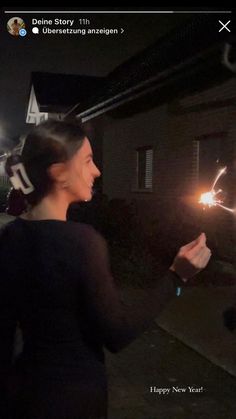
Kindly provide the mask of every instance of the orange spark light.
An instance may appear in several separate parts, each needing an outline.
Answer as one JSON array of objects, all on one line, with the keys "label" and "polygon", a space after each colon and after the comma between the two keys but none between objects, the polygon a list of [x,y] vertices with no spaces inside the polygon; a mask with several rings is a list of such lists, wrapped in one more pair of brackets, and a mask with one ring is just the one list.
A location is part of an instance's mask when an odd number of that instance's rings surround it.
[{"label": "orange spark light", "polygon": [[211,190],[202,194],[200,197],[199,203],[204,204],[202,205],[210,207],[214,206],[218,206],[227,211],[232,212],[230,213],[235,213],[236,211],[234,208],[230,208],[226,207],[223,205],[223,201],[218,198],[217,195],[223,191],[220,189],[216,192],[214,188],[220,177],[224,174],[226,174],[226,167],[225,167],[220,170],[219,171],[213,183]]}]

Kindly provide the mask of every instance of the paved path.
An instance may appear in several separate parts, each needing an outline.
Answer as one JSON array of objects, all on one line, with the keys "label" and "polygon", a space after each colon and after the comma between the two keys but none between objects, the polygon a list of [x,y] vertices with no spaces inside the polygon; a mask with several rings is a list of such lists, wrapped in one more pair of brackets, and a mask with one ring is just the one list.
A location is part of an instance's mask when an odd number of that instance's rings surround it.
[{"label": "paved path", "polygon": [[236,377],[236,331],[232,333],[224,326],[223,317],[223,312],[231,306],[235,305],[236,297],[236,286],[220,287],[211,286],[209,287],[195,287],[186,289],[181,298],[173,300],[173,303],[156,319],[157,325],[202,355],[212,362]]},{"label": "paved path", "polygon": [[[107,360],[109,383],[109,419],[236,419],[236,378],[212,363],[158,327],[154,321],[151,328],[139,338],[118,354],[111,354],[107,352]],[[162,389],[170,389],[168,394],[158,394]],[[156,392],[150,392],[150,387],[156,387]],[[178,393],[176,387],[180,389]]]}]

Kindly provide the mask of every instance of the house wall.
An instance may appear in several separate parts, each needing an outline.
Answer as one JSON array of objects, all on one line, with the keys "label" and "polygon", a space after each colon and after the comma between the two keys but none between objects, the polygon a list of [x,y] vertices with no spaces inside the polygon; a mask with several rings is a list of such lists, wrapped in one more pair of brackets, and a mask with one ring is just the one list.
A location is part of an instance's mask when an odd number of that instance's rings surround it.
[{"label": "house wall", "polygon": [[[172,102],[128,118],[118,119],[107,118],[103,141],[103,192],[108,195],[109,199],[121,198],[130,201],[136,199],[139,210],[146,222],[156,217],[160,208],[170,211],[183,204],[193,212],[199,211],[198,169],[198,140],[208,136],[220,135],[224,137],[225,145],[230,153],[235,153],[236,127],[236,113],[233,101],[236,91],[236,82],[234,78],[220,85],[200,93],[196,93],[177,102]],[[138,146],[153,145],[154,149],[153,174],[153,192],[139,192],[135,190],[136,169],[135,150]],[[229,220],[229,214],[222,211],[221,218]]]},{"label": "house wall", "polygon": [[[167,107],[163,106],[157,109],[125,119],[109,120],[104,131],[103,146],[103,191],[111,199],[119,198],[129,200],[136,199],[142,207],[148,206],[150,211],[153,210],[153,216],[155,212],[155,203],[163,192],[163,186],[162,179],[166,171],[166,167],[169,157],[167,150],[166,139],[168,135],[168,120]],[[136,186],[136,148],[147,145],[153,145],[153,192],[138,192]],[[165,184],[169,183],[166,177]],[[152,201],[152,207],[149,206]]]},{"label": "house wall", "polygon": [[[234,98],[236,91],[236,81],[233,79],[221,85],[203,92],[188,97],[177,103],[173,102],[133,116],[129,118],[117,119],[108,119],[104,133],[103,144],[103,171],[104,192],[111,198],[119,197],[129,199],[135,196],[139,199],[145,200],[171,198],[192,192],[197,180],[197,148],[194,142],[204,136],[216,134],[226,134],[228,140],[233,138],[236,123],[235,116],[235,108],[228,100]],[[153,193],[135,193],[135,164],[134,151],[138,146],[154,145],[154,184]]]}]

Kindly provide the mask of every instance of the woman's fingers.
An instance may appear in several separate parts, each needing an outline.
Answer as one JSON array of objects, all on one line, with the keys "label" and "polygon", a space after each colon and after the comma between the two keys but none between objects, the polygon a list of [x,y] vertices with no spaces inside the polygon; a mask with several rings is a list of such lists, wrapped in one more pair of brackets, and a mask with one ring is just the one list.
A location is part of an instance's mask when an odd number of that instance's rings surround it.
[{"label": "woman's fingers", "polygon": [[180,248],[180,250],[177,255],[172,266],[173,269],[183,278],[189,278],[193,276],[201,270],[205,268],[211,256],[211,251],[206,245],[206,237],[203,232],[197,239]]},{"label": "woman's fingers", "polygon": [[200,251],[200,250],[206,246],[206,238],[205,233],[201,233],[198,238],[191,242],[181,247],[179,253],[180,255],[184,255],[187,252],[192,252],[193,256],[194,255]]},{"label": "woman's fingers", "polygon": [[189,259],[188,259],[191,264],[199,270],[205,268],[211,256],[211,252],[209,248],[205,247],[207,248],[202,249],[198,254],[193,257]]}]

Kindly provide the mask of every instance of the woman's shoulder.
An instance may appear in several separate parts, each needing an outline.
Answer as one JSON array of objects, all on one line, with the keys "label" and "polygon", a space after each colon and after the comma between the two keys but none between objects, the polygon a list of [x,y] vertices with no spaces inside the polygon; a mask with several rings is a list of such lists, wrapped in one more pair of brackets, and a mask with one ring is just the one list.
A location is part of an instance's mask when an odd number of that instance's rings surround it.
[{"label": "woman's shoulder", "polygon": [[49,219],[35,220],[30,220],[22,217],[18,217],[13,221],[12,226],[13,228],[17,226],[19,228],[20,226],[23,230],[26,229],[31,229],[35,231],[47,232],[49,236],[52,232],[55,238],[61,235],[66,235],[77,238],[88,239],[98,238],[102,238],[101,234],[91,225],[89,224],[76,221],[66,220]]},{"label": "woman's shoulder", "polygon": [[16,219],[12,218],[1,225],[0,226],[0,238],[1,238],[9,232],[15,224],[15,220]]},{"label": "woman's shoulder", "polygon": [[52,238],[56,242],[64,243],[69,242],[79,245],[84,248],[95,247],[99,245],[106,246],[105,239],[92,225],[75,221],[49,220],[27,220],[18,216],[13,220],[12,220],[0,228],[0,237],[3,241],[8,238],[10,240],[21,242],[21,238],[27,239],[30,236],[30,240],[35,239],[39,242],[41,241],[45,242],[45,240],[51,242]]},{"label": "woman's shoulder", "polygon": [[13,256],[15,256],[16,252],[19,253],[24,250],[23,249],[23,244],[22,235],[19,235],[19,231],[16,227],[16,222],[14,219],[3,224],[0,228],[0,264],[1,266],[5,265],[9,263],[13,264]]}]

